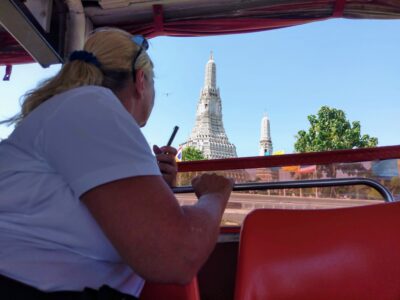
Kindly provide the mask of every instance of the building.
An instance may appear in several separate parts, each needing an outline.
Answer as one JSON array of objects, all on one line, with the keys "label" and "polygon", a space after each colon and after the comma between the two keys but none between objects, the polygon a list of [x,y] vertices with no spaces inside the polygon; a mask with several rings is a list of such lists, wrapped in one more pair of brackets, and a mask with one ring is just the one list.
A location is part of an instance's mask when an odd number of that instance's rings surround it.
[{"label": "building", "polygon": [[262,156],[268,155],[272,155],[273,151],[273,149],[270,131],[270,122],[268,117],[266,113],[261,122],[261,129],[260,144],[259,155]]},{"label": "building", "polygon": [[237,157],[236,148],[234,144],[230,143],[224,129],[222,118],[222,106],[219,89],[216,84],[216,65],[211,51],[210,58],[206,64],[205,73],[204,85],[201,91],[196,113],[196,120],[190,136],[184,146],[191,146],[202,151],[204,155],[207,159],[211,159],[230,158]]}]

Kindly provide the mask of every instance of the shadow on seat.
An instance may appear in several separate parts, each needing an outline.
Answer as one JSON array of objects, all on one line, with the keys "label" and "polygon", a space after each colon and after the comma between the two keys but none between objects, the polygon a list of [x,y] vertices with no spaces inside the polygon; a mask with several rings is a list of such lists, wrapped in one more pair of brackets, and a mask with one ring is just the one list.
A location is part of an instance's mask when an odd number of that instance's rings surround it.
[{"label": "shadow on seat", "polygon": [[189,284],[185,285],[166,284],[154,283],[146,282],[140,297],[140,300],[200,300],[197,278],[195,277]]},{"label": "shadow on seat", "polygon": [[394,202],[367,206],[324,210],[275,210],[263,209],[254,211],[246,217],[242,229],[240,243],[235,292],[235,300],[280,299],[294,299],[298,300],[323,299],[347,300],[366,299],[400,299],[400,202]]}]

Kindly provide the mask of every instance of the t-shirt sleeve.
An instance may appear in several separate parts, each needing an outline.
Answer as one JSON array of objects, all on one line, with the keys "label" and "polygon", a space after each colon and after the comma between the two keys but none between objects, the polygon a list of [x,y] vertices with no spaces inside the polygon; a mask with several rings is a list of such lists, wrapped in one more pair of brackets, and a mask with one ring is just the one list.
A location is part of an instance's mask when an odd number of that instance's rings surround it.
[{"label": "t-shirt sleeve", "polygon": [[[64,99],[60,106],[47,118],[42,131],[41,142],[45,158],[53,169],[66,180],[76,196],[80,197],[85,192],[99,185],[120,179],[129,177],[151,175],[161,175],[155,158],[151,152],[150,148],[139,127],[133,118],[125,109],[112,92],[103,88],[92,88],[76,93],[68,99]],[[57,98],[50,101],[58,101]]]}]

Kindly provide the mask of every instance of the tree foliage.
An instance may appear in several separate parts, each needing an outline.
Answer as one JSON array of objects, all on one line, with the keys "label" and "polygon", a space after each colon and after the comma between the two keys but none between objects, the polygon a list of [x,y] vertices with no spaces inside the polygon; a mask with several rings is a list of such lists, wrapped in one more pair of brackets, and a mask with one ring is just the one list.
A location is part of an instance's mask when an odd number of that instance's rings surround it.
[{"label": "tree foliage", "polygon": [[[316,115],[309,115],[308,119],[310,123],[310,127],[307,132],[303,130],[299,131],[296,137],[297,140],[294,146],[296,152],[311,152],[358,148],[373,147],[378,144],[378,139],[365,134],[361,136],[361,126],[359,121],[350,122],[346,117],[345,113],[341,110],[326,106],[322,106]],[[338,169],[349,175],[356,175],[365,171],[365,167],[359,163],[355,163],[351,165],[342,164],[336,164],[318,165],[316,174],[317,178],[327,177],[328,178],[336,178]],[[337,189],[329,188],[329,195],[326,196],[334,197]]]},{"label": "tree foliage", "polygon": [[184,161],[203,160],[205,159],[205,157],[202,151],[191,146],[188,146],[184,148],[182,152],[182,160]]},{"label": "tree foliage", "polygon": [[361,136],[361,126],[359,121],[350,122],[346,117],[345,113],[341,110],[326,106],[322,106],[316,115],[309,115],[308,118],[310,125],[308,132],[301,130],[296,136],[297,141],[295,143],[294,147],[296,152],[307,152],[324,151],[340,149],[346,149],[372,147],[376,146],[378,143],[378,139],[365,134]]}]

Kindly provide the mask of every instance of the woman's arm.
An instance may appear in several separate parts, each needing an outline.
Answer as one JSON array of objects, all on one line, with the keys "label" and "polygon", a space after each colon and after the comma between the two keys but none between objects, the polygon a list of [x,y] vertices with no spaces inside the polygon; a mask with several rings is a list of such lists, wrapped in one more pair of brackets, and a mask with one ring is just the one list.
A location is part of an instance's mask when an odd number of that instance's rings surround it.
[{"label": "woman's arm", "polygon": [[221,218],[232,188],[232,182],[228,179],[215,175],[203,175],[192,182],[199,200],[196,205],[180,207],[175,197],[161,176],[145,176],[128,178],[108,183],[97,187],[84,194],[81,198],[121,256],[139,275],[148,280],[160,282],[187,283],[194,277],[213,249],[217,240]]}]

